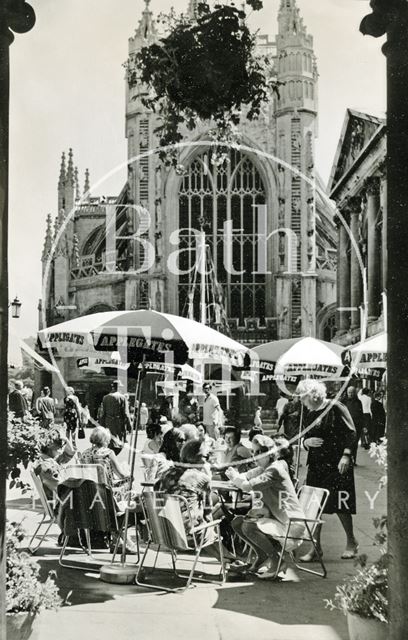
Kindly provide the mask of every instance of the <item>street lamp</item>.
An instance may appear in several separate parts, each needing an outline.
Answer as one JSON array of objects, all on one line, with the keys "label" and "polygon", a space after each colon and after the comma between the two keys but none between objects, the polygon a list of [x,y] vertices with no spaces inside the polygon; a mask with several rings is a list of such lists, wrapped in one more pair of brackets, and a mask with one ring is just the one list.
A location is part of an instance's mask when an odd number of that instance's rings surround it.
[{"label": "street lamp", "polygon": [[22,304],[18,298],[17,295],[11,304],[10,304],[12,311],[12,318],[16,318],[16,319],[20,318],[20,315]]}]

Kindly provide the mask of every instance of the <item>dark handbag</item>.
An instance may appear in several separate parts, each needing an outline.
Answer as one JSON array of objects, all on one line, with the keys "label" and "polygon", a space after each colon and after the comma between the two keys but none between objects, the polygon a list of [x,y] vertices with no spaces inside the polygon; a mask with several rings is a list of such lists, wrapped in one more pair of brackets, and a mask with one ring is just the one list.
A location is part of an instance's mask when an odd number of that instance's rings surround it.
[{"label": "dark handbag", "polygon": [[78,439],[85,439],[85,432],[83,427],[79,427],[78,432]]}]

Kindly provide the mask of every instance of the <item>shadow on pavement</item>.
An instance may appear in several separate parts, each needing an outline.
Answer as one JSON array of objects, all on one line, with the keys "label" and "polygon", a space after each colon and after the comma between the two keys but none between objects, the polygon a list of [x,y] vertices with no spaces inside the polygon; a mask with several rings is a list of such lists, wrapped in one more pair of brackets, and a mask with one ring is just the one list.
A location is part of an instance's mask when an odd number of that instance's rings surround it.
[{"label": "shadow on pavement", "polygon": [[243,583],[227,583],[227,588],[217,589],[218,598],[214,608],[251,616],[283,625],[314,625],[317,620],[319,625],[326,625],[333,628],[341,638],[348,639],[346,619],[332,613],[329,609],[325,608],[325,599],[331,598],[335,589],[331,583],[326,580],[302,575],[300,579],[289,568],[288,579],[293,575],[294,580],[278,582],[270,581],[262,581],[255,578],[253,582]]}]

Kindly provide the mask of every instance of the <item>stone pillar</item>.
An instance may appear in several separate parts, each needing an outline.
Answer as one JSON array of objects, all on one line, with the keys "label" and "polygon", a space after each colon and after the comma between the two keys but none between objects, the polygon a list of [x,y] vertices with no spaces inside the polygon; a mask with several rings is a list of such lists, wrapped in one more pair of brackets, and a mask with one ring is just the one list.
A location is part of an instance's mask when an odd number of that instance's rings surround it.
[{"label": "stone pillar", "polygon": [[337,295],[339,314],[339,321],[338,325],[340,334],[346,333],[350,327],[350,271],[349,250],[349,239],[347,230],[340,220],[339,223],[338,264],[337,263],[338,275],[338,291]]},{"label": "stone pillar", "polygon": [[382,290],[387,292],[387,277],[388,269],[387,265],[388,261],[387,242],[387,180],[385,175],[381,180],[380,195],[380,199],[382,214],[382,283]]},{"label": "stone pillar", "polygon": [[368,316],[369,320],[374,320],[378,318],[379,314],[379,306],[381,290],[380,283],[380,263],[381,257],[379,254],[379,231],[377,225],[380,208],[380,181],[378,177],[373,177],[366,181],[367,192],[367,272],[368,294]]},{"label": "stone pillar", "polygon": [[362,302],[362,268],[363,268],[359,242],[359,217],[361,210],[361,197],[356,197],[349,200],[350,212],[350,228],[351,232],[350,247],[350,287],[351,293],[350,297],[351,317],[351,329],[355,329],[359,327],[360,323],[360,306]]},{"label": "stone pillar", "polygon": [[406,244],[408,233],[408,183],[407,179],[408,153],[408,15],[406,3],[395,0],[389,0],[385,3],[373,3],[373,13],[365,17],[360,28],[363,32],[379,37],[387,31],[387,44],[382,48],[387,57],[387,229],[388,266],[387,281],[388,305],[387,417],[388,459],[388,548],[391,560],[389,571],[390,622],[387,634],[390,640],[405,640],[408,636],[407,602],[408,598],[408,540],[406,524],[408,520],[407,468],[408,450],[408,254]]},{"label": "stone pillar", "polygon": [[278,339],[286,339],[291,337],[291,293],[292,281],[290,277],[282,275],[276,277],[276,293],[277,307],[276,311],[278,323]]}]

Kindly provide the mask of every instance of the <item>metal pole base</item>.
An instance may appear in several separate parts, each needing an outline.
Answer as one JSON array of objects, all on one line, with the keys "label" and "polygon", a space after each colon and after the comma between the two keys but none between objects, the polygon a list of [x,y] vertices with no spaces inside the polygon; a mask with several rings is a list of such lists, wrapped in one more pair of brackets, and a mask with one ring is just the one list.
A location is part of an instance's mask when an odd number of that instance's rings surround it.
[{"label": "metal pole base", "polygon": [[109,564],[102,567],[100,571],[100,580],[107,583],[118,584],[134,584],[135,582],[136,574],[138,569],[136,565],[123,564],[113,565]]}]

